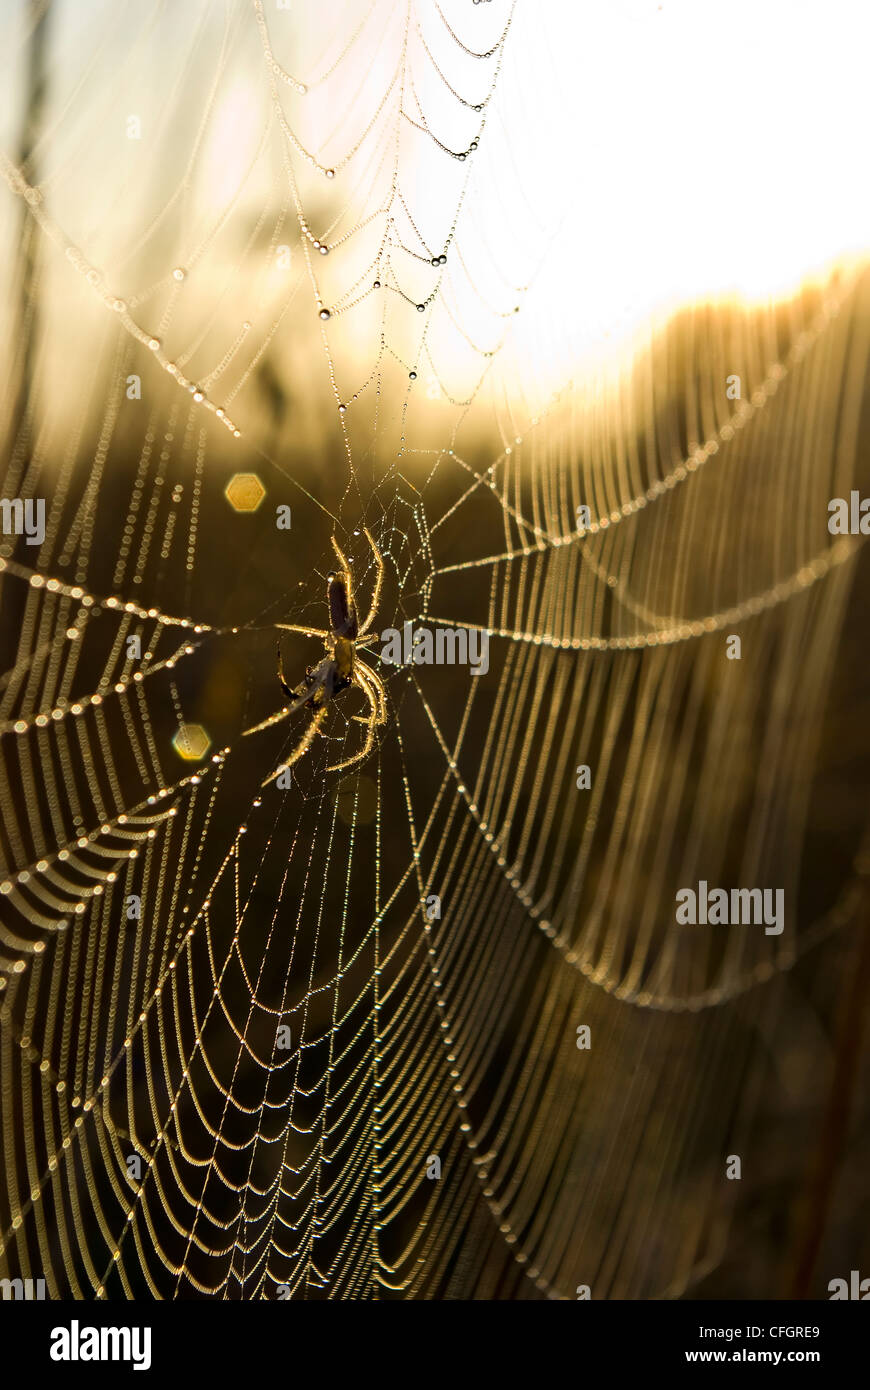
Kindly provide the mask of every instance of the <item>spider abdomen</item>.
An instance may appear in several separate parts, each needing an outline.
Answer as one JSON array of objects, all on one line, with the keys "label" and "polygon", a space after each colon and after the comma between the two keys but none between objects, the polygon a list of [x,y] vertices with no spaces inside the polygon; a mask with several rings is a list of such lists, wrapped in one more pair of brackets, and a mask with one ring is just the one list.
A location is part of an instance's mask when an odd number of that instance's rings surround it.
[{"label": "spider abdomen", "polygon": [[349,592],[349,586],[341,575],[331,577],[328,586],[328,596],[332,631],[337,639],[346,638],[352,641],[358,636],[358,622],[355,604]]}]

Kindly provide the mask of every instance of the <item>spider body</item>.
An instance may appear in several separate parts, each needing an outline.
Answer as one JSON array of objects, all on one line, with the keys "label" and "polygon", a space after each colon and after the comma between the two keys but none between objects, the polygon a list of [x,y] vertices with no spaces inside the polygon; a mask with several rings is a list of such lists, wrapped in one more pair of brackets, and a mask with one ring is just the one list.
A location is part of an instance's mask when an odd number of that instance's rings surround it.
[{"label": "spider body", "polygon": [[[303,680],[295,687],[288,686],[283,676],[283,667],[279,664],[279,682],[286,696],[294,702],[294,709],[302,706],[316,710],[324,707],[334,696],[351,685],[350,672],[352,666],[345,665],[347,658],[343,655],[341,665],[336,657],[326,656],[317,667],[307,667]],[[279,645],[279,663],[281,659]]]},{"label": "spider body", "polygon": [[359,634],[358,619],[349,581],[349,573],[328,575],[327,592],[332,632],[337,641],[345,639],[351,642],[355,641]]},{"label": "spider body", "polygon": [[347,767],[365,757],[373,745],[376,727],[386,722],[386,693],[380,677],[357,653],[375,636],[369,630],[377,610],[384,574],[383,559],[368,530],[365,534],[373,553],[376,565],[376,577],[370,609],[364,623],[360,626],[354,596],[350,567],[334,536],[331,543],[341,566],[340,570],[327,577],[327,602],[331,624],[328,631],[291,624],[277,624],[283,629],[321,637],[327,652],[316,667],[308,666],[302,681],[293,688],[285,679],[280,643],[278,647],[278,681],[290,703],[282,710],[245,733],[252,734],[276,723],[303,707],[313,711],[313,717],[291,755],[266,781],[265,786],[305,754],[321,727],[329,704],[336,696],[354,684],[360,688],[368,701],[369,714],[353,718],[367,725],[366,737],[360,752],[326,769],[332,771]]}]

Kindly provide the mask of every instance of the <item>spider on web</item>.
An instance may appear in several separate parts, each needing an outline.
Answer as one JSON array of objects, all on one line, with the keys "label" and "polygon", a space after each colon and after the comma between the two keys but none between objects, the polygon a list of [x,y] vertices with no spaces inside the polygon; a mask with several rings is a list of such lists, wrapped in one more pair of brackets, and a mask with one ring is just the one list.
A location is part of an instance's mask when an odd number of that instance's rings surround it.
[{"label": "spider on web", "polygon": [[367,698],[369,714],[352,716],[354,720],[367,725],[365,741],[357,752],[340,762],[327,767],[327,771],[340,770],[364,759],[373,746],[376,728],[386,722],[386,693],[381,677],[356,653],[373,638],[370,628],[378,608],[385,570],[383,558],[369,531],[364,530],[376,563],[376,577],[369,611],[361,627],[358,620],[350,565],[333,535],[331,542],[341,568],[327,575],[327,600],[331,625],[328,631],[305,625],[278,623],[280,629],[321,637],[327,653],[316,667],[307,666],[305,676],[297,686],[291,687],[285,679],[281,649],[278,642],[278,678],[281,688],[292,703],[244,733],[249,736],[284,719],[303,707],[314,710],[313,717],[290,755],[262,785],[266,786],[305,755],[321,728],[330,702],[335,696],[352,685],[358,686]]}]

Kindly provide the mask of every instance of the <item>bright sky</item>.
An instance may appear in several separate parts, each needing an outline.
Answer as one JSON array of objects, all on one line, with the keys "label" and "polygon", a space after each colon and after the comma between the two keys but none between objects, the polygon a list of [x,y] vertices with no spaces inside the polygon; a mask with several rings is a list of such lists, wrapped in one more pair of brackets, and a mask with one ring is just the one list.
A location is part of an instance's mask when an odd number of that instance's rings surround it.
[{"label": "bright sky", "polygon": [[[867,122],[867,54],[870,49],[870,7],[855,0],[662,0],[576,0],[532,8],[542,17],[548,12],[552,66],[564,88],[557,103],[555,80],[539,72],[539,109],[524,114],[537,122],[524,155],[523,121],[510,133],[517,165],[531,172],[545,201],[547,187],[564,186],[568,214],[525,316],[539,319],[538,349],[545,352],[554,330],[542,323],[555,304],[571,320],[570,337],[580,351],[586,334],[706,295],[735,291],[750,299],[789,293],[805,278],[841,256],[866,252],[870,239],[870,184],[865,175]],[[519,46],[523,55],[535,52],[530,43]]]},{"label": "bright sky", "polygon": [[[870,183],[866,175],[866,66],[870,43],[870,4],[855,0],[518,0],[499,85],[475,161],[460,237],[475,290],[450,266],[457,300],[472,339],[491,343],[496,326],[480,304],[523,302],[510,327],[520,360],[533,361],[542,388],[562,380],[581,359],[623,339],[635,325],[697,297],[737,291],[749,299],[787,294],[839,257],[866,252],[870,238]],[[284,178],[272,154],[244,182],[269,112],[268,91],[252,6],[189,0],[183,6],[122,6],[108,0],[55,0],[52,22],[52,107],[42,169],[51,214],[102,265],[135,280],[135,249],[155,221],[154,256],[175,254],[160,245],[161,199],[179,182],[201,121],[206,117],[183,234],[194,248],[242,188],[226,226],[239,229],[234,246],[215,242],[201,263],[213,278],[205,287],[233,334],[246,314],[246,284],[235,275],[237,249]],[[343,76],[293,108],[309,132],[335,132],[333,149],[360,134],[368,92],[384,95],[401,48],[405,10],[398,0],[381,0],[383,21],[368,27]],[[304,0],[286,10],[263,0],[276,52],[304,76],[355,32],[370,0]],[[455,201],[457,175],[468,167],[445,160],[433,177],[427,164],[404,170],[404,185],[421,226],[436,225]],[[448,39],[429,0],[416,0],[413,10],[452,77],[465,91],[485,91],[493,65],[464,58]],[[466,0],[442,0],[447,19],[473,44],[500,34],[509,0],[470,7]],[[430,68],[415,68],[422,102],[446,140],[463,116]],[[9,39],[5,63],[12,66],[0,123],[5,147],[14,154],[23,76],[20,49]],[[326,221],[325,198],[367,193],[367,156],[363,152],[334,183],[318,191],[317,226]],[[367,318],[344,319],[340,331],[364,353],[374,340]],[[353,241],[320,273],[352,275]],[[125,121],[130,110],[143,113],[142,144],[126,140]],[[183,125],[177,128],[173,102],[181,92]],[[20,13],[1,28],[19,36]],[[530,291],[515,296],[509,286],[530,283]]]}]

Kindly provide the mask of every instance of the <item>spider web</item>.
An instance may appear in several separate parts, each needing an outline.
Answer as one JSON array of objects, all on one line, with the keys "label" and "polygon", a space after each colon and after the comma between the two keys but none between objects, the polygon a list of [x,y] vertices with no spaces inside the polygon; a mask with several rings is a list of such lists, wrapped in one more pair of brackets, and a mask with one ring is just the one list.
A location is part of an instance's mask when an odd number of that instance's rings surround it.
[{"label": "spider web", "polygon": [[[3,1105],[2,1273],[45,1278],[51,1297],[575,1297],[655,1297],[691,1294],[745,1236],[724,1156],[764,1153],[770,1062],[788,1023],[789,1066],[822,1088],[830,1056],[795,999],[844,960],[866,900],[866,808],[840,789],[843,762],[865,788],[853,596],[861,539],[827,534],[827,500],[860,485],[868,314],[860,266],[763,310],[701,305],[647,331],[613,369],[602,333],[595,366],[557,384],[520,326],[560,217],[522,195],[547,118],[536,97],[554,35],[519,6],[362,1],[313,13],[238,0],[223,7],[91,6],[80,33],[64,5],[33,5],[8,35],[26,119],[6,132],[9,336],[4,497],[47,499],[43,543],[5,537],[0,562],[4,619],[0,1047]],[[341,694],[286,788],[264,783],[300,741],[307,715],[243,736],[282,705],[274,658],[281,622],[324,628],[332,534],[347,552],[362,613],[375,581],[367,527],[387,566],[376,627],[478,628],[489,635],[489,670],[378,663],[390,710],[371,755],[334,777],[325,768],[363,748],[365,702],[358,688]],[[697,881],[782,885],[790,915],[784,934],[686,932],[673,924],[674,891]],[[234,511],[224,492],[236,474],[256,474],[266,497],[252,513]],[[283,635],[288,681],[323,656],[319,641]],[[786,1076],[787,1132],[796,1146],[812,1131]],[[823,889],[808,881],[820,852],[832,863]],[[725,637],[737,633],[742,660],[725,660]],[[839,804],[837,846],[822,827]]]}]

